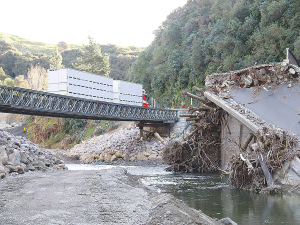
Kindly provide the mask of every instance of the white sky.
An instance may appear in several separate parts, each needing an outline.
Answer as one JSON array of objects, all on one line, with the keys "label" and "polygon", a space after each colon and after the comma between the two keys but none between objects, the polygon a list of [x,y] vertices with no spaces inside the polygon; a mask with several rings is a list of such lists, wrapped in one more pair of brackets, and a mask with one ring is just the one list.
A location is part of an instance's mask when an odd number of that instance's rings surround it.
[{"label": "white sky", "polygon": [[122,46],[132,46],[145,47],[149,45],[154,38],[153,31],[157,29],[170,13],[175,9],[185,4],[188,0],[52,0],[48,1],[42,0],[1,0],[1,5],[0,22],[1,20],[0,32],[16,35],[31,40],[45,42],[51,44],[56,44],[60,41],[64,41],[70,44],[82,44],[87,43],[87,36],[90,35],[100,44],[106,44],[110,43]]}]

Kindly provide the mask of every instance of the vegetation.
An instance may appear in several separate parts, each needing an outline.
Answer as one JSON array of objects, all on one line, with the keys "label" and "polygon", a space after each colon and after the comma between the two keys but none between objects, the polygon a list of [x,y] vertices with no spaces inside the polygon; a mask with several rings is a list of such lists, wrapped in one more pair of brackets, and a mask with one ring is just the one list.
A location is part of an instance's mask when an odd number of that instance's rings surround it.
[{"label": "vegetation", "polygon": [[181,89],[188,89],[191,93],[193,86],[203,87],[206,75],[214,73],[240,69],[251,65],[265,63],[281,61],[285,56],[285,48],[290,48],[299,59],[300,55],[300,39],[299,35],[300,25],[300,2],[295,0],[190,0],[185,5],[173,11],[155,32],[155,38],[145,51],[141,52],[138,58],[132,66],[126,78],[129,81],[143,84],[149,96],[155,97],[158,102],[167,102],[169,107],[173,98],[177,107],[183,99],[180,94]]},{"label": "vegetation", "polygon": [[109,59],[109,55],[105,53],[106,54],[102,54],[101,50],[100,45],[95,42],[91,36],[88,36],[89,44],[87,45],[83,45],[83,47],[80,51],[82,56],[77,58],[76,62],[73,65],[74,68],[78,70],[93,74],[105,76],[108,76],[110,71]]},{"label": "vegetation", "polygon": [[107,121],[94,121],[90,120],[70,119],[53,118],[49,117],[44,117],[28,116],[26,118],[28,134],[28,139],[38,144],[42,147],[49,148],[70,148],[77,144],[94,136],[97,136],[106,132],[112,130],[116,128],[119,122]]}]

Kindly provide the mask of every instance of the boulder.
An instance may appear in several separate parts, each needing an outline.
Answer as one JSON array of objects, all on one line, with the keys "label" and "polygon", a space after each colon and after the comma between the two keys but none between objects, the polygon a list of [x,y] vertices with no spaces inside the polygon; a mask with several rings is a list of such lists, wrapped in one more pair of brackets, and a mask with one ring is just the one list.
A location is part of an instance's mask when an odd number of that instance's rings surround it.
[{"label": "boulder", "polygon": [[16,149],[14,149],[12,153],[9,155],[8,156],[8,161],[12,163],[14,165],[19,165],[21,163],[20,159],[21,161],[20,151],[19,151]]},{"label": "boulder", "polygon": [[146,161],[149,159],[145,156],[140,154],[138,155],[137,155],[136,159],[140,161]]},{"label": "boulder", "polygon": [[129,158],[128,154],[124,153],[122,156],[122,157],[124,160],[128,160]]},{"label": "boulder", "polygon": [[37,160],[39,161],[34,161],[32,164],[35,168],[40,169],[45,167],[45,163],[41,161]]},{"label": "boulder", "polygon": [[121,158],[122,158],[123,154],[123,152],[121,151],[116,151],[115,154],[116,157]]},{"label": "boulder", "polygon": [[115,151],[110,151],[109,153],[110,155],[114,155],[115,153]]},{"label": "boulder", "polygon": [[102,152],[99,157],[99,160],[104,160],[104,154]]},{"label": "boulder", "polygon": [[119,158],[115,155],[114,154],[111,158],[111,162],[114,161],[115,161]]},{"label": "boulder", "polygon": [[6,167],[9,171],[9,173],[16,172],[18,171],[18,167],[16,166],[10,165],[6,165]]},{"label": "boulder", "polygon": [[7,174],[9,172],[7,168],[1,163],[0,164],[0,175],[2,173]]},{"label": "boulder", "polygon": [[18,172],[20,174],[24,174],[25,172],[24,168],[21,166],[17,166],[17,171],[15,172]]},{"label": "boulder", "polygon": [[31,161],[29,159],[29,154],[26,152],[20,152],[20,162],[26,164],[27,164]]},{"label": "boulder", "polygon": [[104,159],[106,162],[110,162],[111,161],[111,157],[113,157],[109,154],[106,154],[104,158]]},{"label": "boulder", "polygon": [[1,164],[6,165],[8,161],[8,157],[5,149],[5,146],[0,146],[0,163],[3,163]]},{"label": "boulder", "polygon": [[63,169],[67,168],[65,166],[65,164],[60,164],[56,166],[58,167],[57,168]]},{"label": "boulder", "polygon": [[157,154],[152,154],[147,158],[150,160],[157,159]]}]

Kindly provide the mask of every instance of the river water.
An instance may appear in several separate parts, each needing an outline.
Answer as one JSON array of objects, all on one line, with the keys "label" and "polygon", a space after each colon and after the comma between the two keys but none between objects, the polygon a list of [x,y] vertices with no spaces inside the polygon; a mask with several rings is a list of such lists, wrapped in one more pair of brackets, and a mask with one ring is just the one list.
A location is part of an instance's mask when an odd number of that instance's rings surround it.
[{"label": "river water", "polygon": [[[220,219],[229,216],[232,220],[241,225],[264,224],[300,224],[300,196],[293,194],[259,194],[232,189],[228,183],[227,178],[223,178],[218,174],[203,174],[199,175],[191,174],[166,172],[162,166],[156,167],[126,166],[120,166],[126,169],[129,173],[139,178],[143,184],[154,187],[159,192],[168,193],[185,202],[189,206],[200,210],[211,217]],[[94,165],[71,164],[67,165],[70,170],[90,170],[109,169],[116,166]]]}]

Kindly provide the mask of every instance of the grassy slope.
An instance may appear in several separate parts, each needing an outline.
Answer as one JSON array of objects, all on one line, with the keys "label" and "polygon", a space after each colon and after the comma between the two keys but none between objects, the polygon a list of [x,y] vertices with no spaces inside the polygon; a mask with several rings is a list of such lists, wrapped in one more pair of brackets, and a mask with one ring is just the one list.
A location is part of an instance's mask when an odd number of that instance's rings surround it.
[{"label": "grassy slope", "polygon": [[[40,53],[51,54],[56,48],[57,44],[49,44],[44,42],[34,41],[27,39],[14,35],[4,33],[0,32],[0,39],[4,39],[9,42],[21,52],[24,52],[29,51],[35,53]],[[72,44],[68,46],[70,47],[68,48],[73,49],[79,48],[83,45]]]}]

